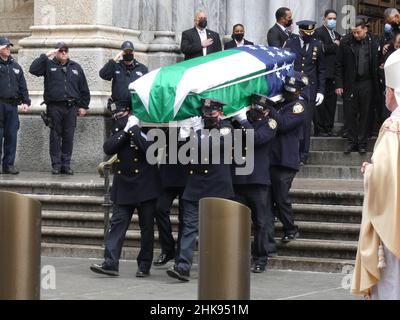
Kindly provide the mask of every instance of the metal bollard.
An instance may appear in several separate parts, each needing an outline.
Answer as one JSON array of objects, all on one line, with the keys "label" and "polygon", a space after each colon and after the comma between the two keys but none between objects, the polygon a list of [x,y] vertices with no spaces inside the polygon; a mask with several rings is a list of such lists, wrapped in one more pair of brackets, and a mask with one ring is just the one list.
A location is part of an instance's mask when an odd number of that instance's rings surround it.
[{"label": "metal bollard", "polygon": [[41,250],[41,206],[40,202],[19,194],[7,192],[0,192],[0,300],[40,300]]},{"label": "metal bollard", "polygon": [[251,213],[250,209],[236,202],[222,199],[210,198],[205,198],[200,201],[199,212],[200,212],[199,223],[199,269],[198,296],[199,300],[250,300],[250,293],[251,225]]}]

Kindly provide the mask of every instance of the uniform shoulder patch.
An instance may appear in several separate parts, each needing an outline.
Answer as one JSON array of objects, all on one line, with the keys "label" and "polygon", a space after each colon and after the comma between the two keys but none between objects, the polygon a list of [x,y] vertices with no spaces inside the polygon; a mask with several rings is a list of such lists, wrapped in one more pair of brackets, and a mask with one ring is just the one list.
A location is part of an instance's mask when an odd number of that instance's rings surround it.
[{"label": "uniform shoulder patch", "polygon": [[296,103],[293,108],[293,113],[296,114],[300,114],[304,112],[304,106],[300,103]]},{"label": "uniform shoulder patch", "polygon": [[225,128],[221,128],[220,131],[221,135],[224,136],[229,135],[231,132],[232,131],[230,127],[223,127]]},{"label": "uniform shoulder patch", "polygon": [[274,119],[270,119],[268,123],[269,127],[273,130],[275,130],[277,127],[277,123]]}]

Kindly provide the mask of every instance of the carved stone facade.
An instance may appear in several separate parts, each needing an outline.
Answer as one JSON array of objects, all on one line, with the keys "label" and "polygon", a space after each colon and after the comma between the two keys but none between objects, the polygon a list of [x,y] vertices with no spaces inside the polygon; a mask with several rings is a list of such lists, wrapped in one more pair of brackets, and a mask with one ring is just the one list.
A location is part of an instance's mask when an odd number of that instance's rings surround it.
[{"label": "carved stone facade", "polygon": [[49,170],[50,166],[48,151],[48,129],[43,126],[39,115],[43,92],[43,80],[30,76],[27,72],[33,59],[52,48],[56,42],[63,40],[70,45],[71,58],[81,64],[86,73],[92,95],[92,100],[88,117],[79,120],[76,135],[76,143],[73,157],[75,170],[83,172],[93,171],[96,165],[103,160],[102,145],[107,134],[107,122],[104,117],[106,100],[110,94],[110,83],[100,80],[98,73],[103,64],[117,53],[123,40],[131,40],[135,46],[137,59],[145,64],[152,70],[162,66],[174,63],[182,59],[179,49],[182,31],[192,27],[195,10],[205,10],[209,17],[209,28],[218,32],[225,40],[229,40],[233,24],[242,23],[246,26],[246,38],[259,44],[265,44],[267,31],[275,22],[274,14],[277,8],[284,6],[292,8],[295,14],[295,20],[312,19],[321,22],[324,9],[333,8],[339,12],[339,21],[345,20],[346,11],[342,11],[342,7],[352,1],[340,0],[179,0],[11,0],[0,0],[0,29],[2,34],[10,37],[16,42],[19,38],[18,59],[25,71],[33,103],[29,115],[21,115],[21,128],[20,132],[17,165],[24,170]]}]

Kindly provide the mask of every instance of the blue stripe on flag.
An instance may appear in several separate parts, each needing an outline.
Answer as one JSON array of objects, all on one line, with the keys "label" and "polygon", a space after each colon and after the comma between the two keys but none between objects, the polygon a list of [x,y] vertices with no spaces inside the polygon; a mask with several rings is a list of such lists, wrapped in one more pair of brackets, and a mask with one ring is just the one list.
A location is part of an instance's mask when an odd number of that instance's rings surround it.
[{"label": "blue stripe on flag", "polygon": [[266,80],[268,84],[269,88],[269,96],[272,97],[278,95],[282,92],[284,81],[286,75],[293,75],[294,70],[293,65],[296,55],[287,50],[274,47],[259,46],[253,45],[255,46],[246,46],[235,48],[237,50],[245,52],[250,54],[255,57],[259,60],[266,65],[266,71],[278,70],[267,75],[266,76]]}]

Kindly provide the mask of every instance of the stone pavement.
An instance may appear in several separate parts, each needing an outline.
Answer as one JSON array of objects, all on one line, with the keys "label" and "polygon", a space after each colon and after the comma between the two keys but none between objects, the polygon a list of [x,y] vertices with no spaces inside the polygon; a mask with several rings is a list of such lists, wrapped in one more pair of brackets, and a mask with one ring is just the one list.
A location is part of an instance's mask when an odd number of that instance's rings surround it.
[{"label": "stone pavement", "polygon": [[[49,270],[46,266],[55,267],[55,290],[42,288],[53,284],[44,277],[51,273],[42,273],[42,285],[41,300],[178,300],[197,300],[197,269],[195,265],[192,274],[192,280],[188,283],[180,283],[168,277],[165,272],[170,265],[152,269],[150,278],[142,279],[135,278],[136,262],[127,261],[121,261],[119,277],[110,277],[98,275],[89,271],[89,265],[101,261],[88,259],[56,258],[42,257],[42,271]],[[251,274],[251,300],[359,300],[360,298],[352,296],[349,291],[342,288],[342,282],[346,275],[341,274],[334,274],[270,270],[263,274]]]}]

